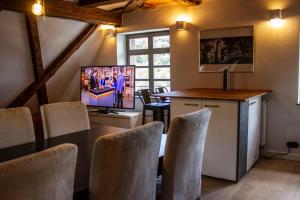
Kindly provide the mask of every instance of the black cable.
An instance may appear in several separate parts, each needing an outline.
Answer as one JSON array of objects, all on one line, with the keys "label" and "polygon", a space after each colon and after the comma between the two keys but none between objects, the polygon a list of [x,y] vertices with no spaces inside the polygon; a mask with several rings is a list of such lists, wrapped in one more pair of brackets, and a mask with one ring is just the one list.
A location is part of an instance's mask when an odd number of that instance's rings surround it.
[{"label": "black cable", "polygon": [[291,148],[290,146],[287,152],[288,153],[278,153],[273,155],[269,157],[265,156],[260,156],[263,158],[269,160],[275,158],[277,156],[281,156],[288,155],[290,152]]}]

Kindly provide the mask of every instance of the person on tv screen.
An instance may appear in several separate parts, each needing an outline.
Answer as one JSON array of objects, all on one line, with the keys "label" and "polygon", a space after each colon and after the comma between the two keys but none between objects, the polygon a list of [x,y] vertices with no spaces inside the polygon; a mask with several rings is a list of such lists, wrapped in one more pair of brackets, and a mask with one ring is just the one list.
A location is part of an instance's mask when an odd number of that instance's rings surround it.
[{"label": "person on tv screen", "polygon": [[125,71],[121,68],[119,72],[119,75],[117,81],[117,88],[116,86],[117,94],[117,107],[122,108],[123,108],[123,94],[124,90],[125,78],[123,74],[124,72]]},{"label": "person on tv screen", "polygon": [[91,89],[96,89],[97,87],[97,82],[96,73],[94,72],[92,72],[90,76],[90,85]]},{"label": "person on tv screen", "polygon": [[114,89],[113,97],[114,105],[118,104],[117,103],[117,78],[115,77],[117,77],[116,73],[113,75],[112,86]]},{"label": "person on tv screen", "polygon": [[99,84],[102,90],[106,85],[106,82],[105,77],[106,76],[102,75],[100,80],[99,83]]}]

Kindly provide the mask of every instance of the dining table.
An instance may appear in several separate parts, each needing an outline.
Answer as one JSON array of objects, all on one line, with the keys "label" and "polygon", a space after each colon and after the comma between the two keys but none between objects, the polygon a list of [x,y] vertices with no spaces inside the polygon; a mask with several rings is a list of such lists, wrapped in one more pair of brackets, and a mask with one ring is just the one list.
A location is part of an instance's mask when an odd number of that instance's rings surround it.
[{"label": "dining table", "polygon": [[[10,147],[6,148],[0,149],[0,162],[3,162],[15,159],[24,156],[39,152],[47,149],[61,144],[68,143],[74,144],[78,146],[78,153],[76,167],[74,189],[74,199],[86,199],[86,195],[88,195],[89,179],[90,169],[93,147],[97,139],[102,136],[110,134],[119,134],[129,129],[114,127],[105,126],[101,126],[96,128],[91,128],[90,130],[86,130],[77,132],[55,137],[44,139],[40,139],[33,142]],[[162,134],[162,138],[161,143],[159,154],[159,169],[161,169],[165,146],[166,140],[166,134]],[[160,172],[158,169],[158,175]]]}]

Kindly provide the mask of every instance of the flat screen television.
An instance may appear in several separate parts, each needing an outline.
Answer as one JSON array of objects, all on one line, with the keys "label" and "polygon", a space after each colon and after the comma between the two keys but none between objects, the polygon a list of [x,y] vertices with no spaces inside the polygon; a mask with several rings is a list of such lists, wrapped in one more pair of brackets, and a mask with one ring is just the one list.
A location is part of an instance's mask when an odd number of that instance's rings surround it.
[{"label": "flat screen television", "polygon": [[111,108],[126,109],[135,109],[135,97],[134,99],[135,91],[135,66],[130,65],[126,66],[89,66],[81,67],[81,101],[88,106],[99,107]]}]

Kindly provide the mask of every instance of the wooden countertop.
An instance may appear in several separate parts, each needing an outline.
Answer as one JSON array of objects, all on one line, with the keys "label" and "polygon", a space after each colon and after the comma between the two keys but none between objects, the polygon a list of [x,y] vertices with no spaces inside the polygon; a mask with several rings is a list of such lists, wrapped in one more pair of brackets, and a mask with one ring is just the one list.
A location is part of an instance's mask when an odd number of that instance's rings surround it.
[{"label": "wooden countertop", "polygon": [[225,90],[219,89],[199,88],[195,88],[191,89],[174,91],[168,93],[164,93],[155,95],[155,96],[160,97],[182,98],[205,99],[225,100],[240,101],[245,101],[256,97],[265,95],[270,92],[272,91],[270,90],[257,90],[241,89],[237,89]]}]

